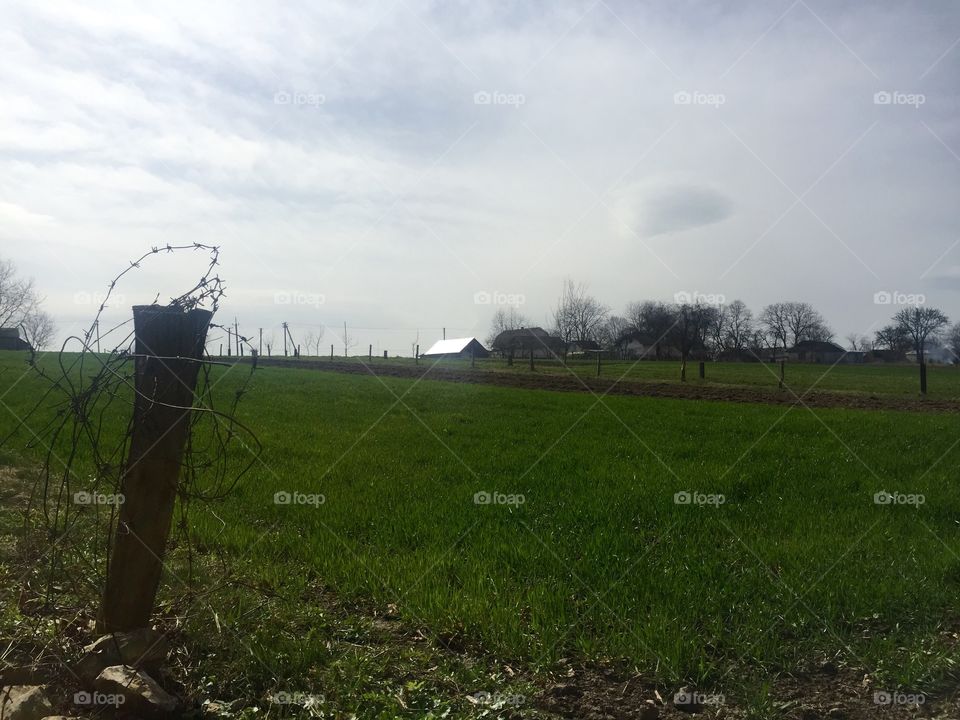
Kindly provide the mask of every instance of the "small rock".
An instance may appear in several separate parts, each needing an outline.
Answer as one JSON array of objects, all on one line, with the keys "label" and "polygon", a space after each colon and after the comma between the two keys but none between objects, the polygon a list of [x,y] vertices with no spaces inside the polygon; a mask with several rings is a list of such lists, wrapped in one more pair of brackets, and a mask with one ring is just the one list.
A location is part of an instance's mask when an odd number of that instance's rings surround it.
[{"label": "small rock", "polygon": [[166,659],[169,649],[168,644],[163,634],[149,628],[142,628],[133,631],[105,635],[84,648],[84,656],[74,665],[74,672],[89,684],[107,667],[119,665],[151,668],[160,664]]},{"label": "small rock", "polygon": [[50,714],[54,709],[43,686],[33,685],[22,685],[6,687],[0,695],[0,720],[40,720]]},{"label": "small rock", "polygon": [[163,690],[157,682],[143,671],[124,665],[116,665],[104,669],[95,680],[94,687],[102,693],[122,696],[124,714],[142,714],[156,717],[173,714],[178,704],[177,698]]},{"label": "small rock", "polygon": [[642,706],[636,716],[637,720],[658,720],[659,714],[659,710],[656,705],[649,704]]},{"label": "small rock", "polygon": [[838,671],[836,664],[830,661],[826,661],[820,665],[820,673],[830,676],[835,676]]},{"label": "small rock", "polygon": [[582,690],[573,684],[558,684],[549,689],[549,694],[553,697],[571,697],[576,698],[581,697],[583,693]]}]

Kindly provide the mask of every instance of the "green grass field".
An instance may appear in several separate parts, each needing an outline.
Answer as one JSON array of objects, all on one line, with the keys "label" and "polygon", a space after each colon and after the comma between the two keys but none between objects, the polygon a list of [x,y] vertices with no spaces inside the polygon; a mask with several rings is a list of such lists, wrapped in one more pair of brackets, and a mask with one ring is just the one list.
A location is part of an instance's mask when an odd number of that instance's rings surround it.
[{"label": "green grass field", "polygon": [[[786,369],[786,384],[799,395],[811,390],[902,397],[919,397],[919,367],[911,364],[891,364],[829,365],[805,363],[788,363]],[[779,365],[770,363],[728,362],[706,362],[704,381],[698,378],[697,362],[689,362],[687,370],[687,383],[777,389],[779,377]],[[603,377],[638,381],[680,383],[680,361],[624,361],[602,360],[601,371]],[[960,401],[960,366],[942,365],[928,365],[928,394],[931,398]],[[596,360],[570,357],[566,365],[550,360],[535,359],[535,372],[541,374],[574,374],[587,378],[596,376]],[[497,357],[476,361],[476,370],[525,374],[530,372],[527,360],[517,358],[512,366]],[[423,368],[431,367],[467,369],[472,366],[469,361],[421,358],[419,365]],[[375,367],[388,363],[413,366],[412,358],[391,358],[387,360],[374,356],[371,362],[365,357],[351,357],[350,362],[369,362]],[[303,358],[322,362],[328,357]],[[345,361],[344,357],[334,357],[337,362]]]},{"label": "green grass field", "polygon": [[[256,372],[239,412],[263,443],[262,461],[225,501],[191,506],[192,537],[202,552],[223,551],[253,585],[268,587],[306,609],[317,581],[341,597],[382,607],[394,604],[401,618],[477,652],[510,659],[537,672],[570,657],[625,664],[673,688],[686,682],[748,696],[765,678],[813,667],[828,659],[896,686],[935,693],[950,685],[960,653],[952,634],[959,630],[956,605],[960,584],[960,488],[956,480],[960,416],[829,410],[639,398],[608,397],[386,378],[268,367]],[[258,618],[254,601],[236,589],[210,598],[218,622],[236,628],[253,654],[239,653],[267,690],[273,677],[313,677],[332,653],[301,615],[291,628],[282,617]],[[9,432],[38,398],[41,384],[23,371],[20,355],[0,357],[0,435]],[[909,368],[836,367],[819,384],[832,389],[909,392]],[[760,366],[709,365],[710,377],[738,383],[764,377]],[[3,449],[8,460],[36,461],[40,451],[23,448],[30,435],[22,432]],[[215,394],[226,403],[246,369],[221,370]],[[922,504],[876,504],[879,491],[923,495]],[[631,372],[648,379],[663,371],[657,363],[640,363]],[[287,504],[276,504],[276,493],[323,495]],[[827,368],[790,368],[813,379]],[[677,503],[677,493],[692,493],[693,503]],[[127,421],[118,404],[117,430]],[[956,384],[956,372],[942,370]]]}]

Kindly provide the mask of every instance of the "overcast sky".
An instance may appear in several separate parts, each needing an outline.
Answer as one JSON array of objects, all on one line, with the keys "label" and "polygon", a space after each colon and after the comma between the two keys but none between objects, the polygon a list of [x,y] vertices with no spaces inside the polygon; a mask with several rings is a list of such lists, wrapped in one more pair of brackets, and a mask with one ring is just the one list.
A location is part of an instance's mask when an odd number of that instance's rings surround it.
[{"label": "overcast sky", "polygon": [[[497,302],[523,301],[522,312],[544,325],[565,276],[572,276],[618,313],[631,299],[672,299],[680,292],[740,297],[756,310],[774,300],[808,300],[825,314],[838,336],[874,329],[897,309],[874,301],[875,292],[919,293],[960,321],[960,4],[953,0],[915,2],[758,1],[566,2],[164,2],[0,4],[0,252],[34,278],[64,334],[88,322],[110,278],[152,245],[198,241],[222,245],[221,276],[229,286],[220,319],[238,318],[245,332],[289,321],[299,336],[324,323],[327,352],[344,320],[356,329],[357,348],[409,352],[418,330],[424,347],[441,335],[485,335]],[[116,289],[125,305],[179,294],[203,268],[203,257],[184,256],[155,263]]]}]

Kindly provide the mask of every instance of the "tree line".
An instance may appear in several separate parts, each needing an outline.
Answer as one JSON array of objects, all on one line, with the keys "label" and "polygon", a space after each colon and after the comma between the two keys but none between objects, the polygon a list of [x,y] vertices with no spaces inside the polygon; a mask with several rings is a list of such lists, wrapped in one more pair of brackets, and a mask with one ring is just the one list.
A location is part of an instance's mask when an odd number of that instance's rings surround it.
[{"label": "tree line", "polygon": [[[568,343],[595,342],[603,349],[624,353],[632,342],[638,341],[648,349],[649,356],[655,359],[678,353],[683,360],[694,357],[705,358],[755,359],[794,347],[804,341],[834,341],[835,334],[822,314],[811,303],[799,301],[781,301],[768,304],[756,313],[738,298],[729,303],[711,302],[684,294],[674,303],[649,300],[628,303],[622,314],[617,314],[588,292],[585,285],[566,279],[552,314],[553,326],[548,330]],[[913,304],[896,312],[889,323],[870,336],[851,334],[846,337],[849,351],[885,350],[897,354],[913,350],[921,361],[931,348],[946,344],[956,358],[960,358],[960,322],[951,328],[948,315],[936,308]],[[516,306],[497,309],[492,322],[488,345],[503,331],[529,327],[531,323]]]}]

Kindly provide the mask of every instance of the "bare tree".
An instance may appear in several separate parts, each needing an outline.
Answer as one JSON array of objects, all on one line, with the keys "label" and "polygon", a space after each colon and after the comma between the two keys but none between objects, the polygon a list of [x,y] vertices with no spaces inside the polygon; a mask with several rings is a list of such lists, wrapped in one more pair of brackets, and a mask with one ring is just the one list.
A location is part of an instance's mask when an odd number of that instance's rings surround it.
[{"label": "bare tree", "polygon": [[654,354],[656,359],[662,359],[662,345],[669,340],[669,336],[677,321],[675,309],[665,303],[653,301],[630,303],[627,310],[627,318],[635,329],[640,333],[648,336],[654,344]]},{"label": "bare tree", "polygon": [[791,334],[794,346],[805,340],[830,340],[833,336],[833,332],[828,327],[822,315],[807,302],[788,302],[784,304],[786,324]]},{"label": "bare tree", "polygon": [[954,356],[954,363],[960,362],[960,323],[955,324],[947,334],[946,341],[947,346]]},{"label": "bare tree", "polygon": [[56,331],[52,317],[40,308],[42,299],[35,290],[33,280],[18,277],[15,265],[10,261],[0,259],[0,327],[18,328],[34,352],[43,348],[51,342]]},{"label": "bare tree", "polygon": [[487,339],[487,345],[492,347],[494,339],[504,331],[514,330],[526,327],[530,324],[528,319],[514,306],[499,307],[495,312],[491,322],[491,327]]},{"label": "bare tree", "polygon": [[755,327],[753,313],[742,300],[734,300],[726,309],[726,330],[723,344],[725,349],[734,353],[739,357],[748,347],[755,332]]},{"label": "bare tree", "polygon": [[760,321],[776,349],[780,344],[785,349],[805,340],[816,340],[829,341],[834,334],[822,316],[810,303],[792,301],[773,303],[765,307],[760,316]]},{"label": "bare tree", "polygon": [[604,325],[600,334],[600,342],[603,347],[613,348],[618,352],[622,353],[629,339],[629,336],[632,326],[629,320],[623,317],[612,314]]},{"label": "bare tree", "polygon": [[759,321],[774,349],[781,345],[786,350],[789,337],[788,311],[787,303],[777,302],[766,306],[761,313]]},{"label": "bare tree", "polygon": [[16,327],[21,326],[26,318],[37,309],[40,299],[34,288],[33,280],[18,277],[16,268],[12,261],[0,259],[0,327]]},{"label": "bare tree", "polygon": [[[349,350],[357,345],[358,341],[353,336],[349,334],[346,321],[343,325],[342,341],[344,348],[344,357],[349,357]],[[418,340],[419,338],[419,330],[418,332]]]},{"label": "bare tree", "polygon": [[918,362],[924,362],[926,346],[929,342],[938,340],[949,323],[949,319],[940,309],[915,306],[902,309],[893,318],[895,325],[909,338],[916,353]]},{"label": "bare tree", "polygon": [[320,354],[320,345],[323,339],[325,332],[325,326],[321,324],[318,329],[316,335],[315,341],[316,345],[316,354],[319,358]]},{"label": "bare tree", "polygon": [[55,325],[51,316],[46,312],[34,309],[24,319],[20,325],[24,333],[24,338],[31,346],[35,350],[41,350],[48,345],[53,338],[56,331]]},{"label": "bare tree", "polygon": [[567,342],[597,339],[609,313],[609,309],[593,297],[587,294],[585,286],[567,278],[564,283],[560,299],[554,313],[554,320],[557,334]]},{"label": "bare tree", "polygon": [[911,340],[903,328],[895,323],[882,328],[875,332],[874,347],[898,352],[903,352],[907,350],[911,347]]},{"label": "bare tree", "polygon": [[711,347],[714,357],[718,357],[726,348],[726,337],[728,332],[729,318],[729,307],[721,304],[717,308],[717,312],[713,315],[709,330]]},{"label": "bare tree", "polygon": [[845,339],[846,339],[850,350],[865,352],[873,349],[873,343],[868,336],[860,334],[854,332],[847,335]]},{"label": "bare tree", "polygon": [[699,303],[684,303],[676,306],[675,311],[676,322],[671,333],[672,338],[681,353],[681,359],[684,364],[693,352],[705,349],[705,343],[711,323],[715,321],[716,307],[704,305]]}]

